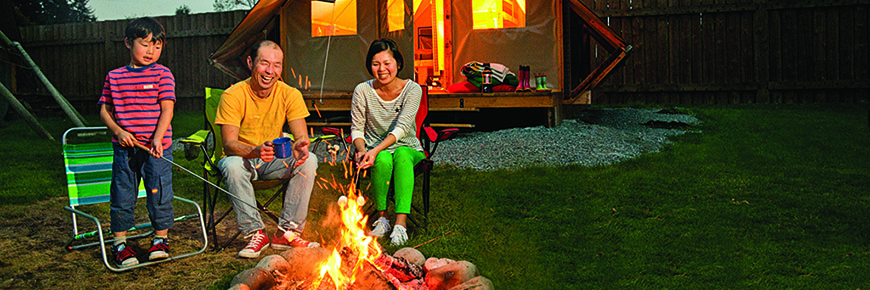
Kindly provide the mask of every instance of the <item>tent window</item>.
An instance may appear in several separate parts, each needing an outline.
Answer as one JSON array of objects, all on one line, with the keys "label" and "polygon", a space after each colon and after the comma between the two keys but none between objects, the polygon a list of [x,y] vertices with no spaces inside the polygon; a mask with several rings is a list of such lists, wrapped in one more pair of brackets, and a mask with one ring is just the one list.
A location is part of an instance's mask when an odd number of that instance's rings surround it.
[{"label": "tent window", "polygon": [[405,16],[404,1],[402,0],[387,0],[388,12],[387,16],[388,20],[388,30],[391,32],[400,30],[404,30],[404,14]]},{"label": "tent window", "polygon": [[332,3],[321,1],[311,1],[312,13],[312,26],[312,37],[316,37],[348,35],[353,35],[357,34],[357,0],[337,0]]},{"label": "tent window", "polygon": [[526,26],[526,0],[472,0],[473,25],[473,29],[477,30],[488,29],[517,28]]}]

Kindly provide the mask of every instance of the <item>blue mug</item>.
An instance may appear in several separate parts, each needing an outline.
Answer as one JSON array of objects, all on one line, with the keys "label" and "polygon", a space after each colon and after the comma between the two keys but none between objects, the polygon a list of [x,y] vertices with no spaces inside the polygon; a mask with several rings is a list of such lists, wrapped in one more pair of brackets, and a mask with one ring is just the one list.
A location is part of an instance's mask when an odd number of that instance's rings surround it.
[{"label": "blue mug", "polygon": [[287,158],[292,156],[292,152],[293,140],[288,137],[275,138],[272,142],[275,153],[275,158],[282,159]]}]

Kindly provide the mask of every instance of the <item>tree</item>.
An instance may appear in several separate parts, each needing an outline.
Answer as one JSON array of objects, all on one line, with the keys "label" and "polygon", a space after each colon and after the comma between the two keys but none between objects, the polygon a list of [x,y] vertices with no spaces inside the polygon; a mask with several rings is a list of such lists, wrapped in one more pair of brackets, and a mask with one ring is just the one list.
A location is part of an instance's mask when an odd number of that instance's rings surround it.
[{"label": "tree", "polygon": [[77,22],[88,22],[95,21],[96,18],[92,10],[88,5],[89,0],[12,0],[15,10],[18,23],[22,25],[42,25]]},{"label": "tree", "polygon": [[237,8],[242,8],[250,10],[255,6],[258,0],[215,0],[213,6],[216,11],[228,11],[233,10]]},{"label": "tree", "polygon": [[179,6],[176,10],[175,15],[189,15],[191,11],[190,7],[186,5],[181,5],[183,6]]}]

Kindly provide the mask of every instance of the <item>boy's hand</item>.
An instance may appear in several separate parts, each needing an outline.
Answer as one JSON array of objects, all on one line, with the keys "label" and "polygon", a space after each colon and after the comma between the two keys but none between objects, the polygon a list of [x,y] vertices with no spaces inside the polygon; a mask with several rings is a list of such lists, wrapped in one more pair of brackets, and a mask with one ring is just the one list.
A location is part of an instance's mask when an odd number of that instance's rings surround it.
[{"label": "boy's hand", "polygon": [[154,158],[158,158],[158,159],[163,157],[162,141],[163,137],[158,138],[154,138],[151,145],[149,152]]},{"label": "boy's hand", "polygon": [[138,142],[132,134],[125,130],[121,130],[115,135],[119,142],[119,145],[123,147],[134,147]]},{"label": "boy's hand", "polygon": [[303,164],[307,159],[309,155],[309,150],[310,140],[307,138],[302,138],[294,143],[293,149],[293,153],[294,157],[297,161],[294,166],[297,167]]},{"label": "boy's hand", "polygon": [[259,158],[265,162],[270,162],[274,160],[274,150],[273,145],[271,141],[266,141],[263,145],[255,147],[258,152]]}]

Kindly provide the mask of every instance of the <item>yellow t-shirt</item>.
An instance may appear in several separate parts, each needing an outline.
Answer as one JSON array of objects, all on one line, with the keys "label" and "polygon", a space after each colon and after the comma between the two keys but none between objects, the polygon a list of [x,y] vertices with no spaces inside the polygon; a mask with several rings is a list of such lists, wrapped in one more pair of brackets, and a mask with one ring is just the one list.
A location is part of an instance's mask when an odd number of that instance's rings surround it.
[{"label": "yellow t-shirt", "polygon": [[215,125],[231,125],[239,127],[239,141],[252,146],[262,145],[266,141],[270,141],[281,136],[284,124],[290,121],[307,117],[310,115],[305,105],[300,91],[280,81],[275,84],[269,96],[264,99],[259,98],[253,93],[250,83],[251,79],[249,78],[233,85],[222,94],[215,121]]}]

